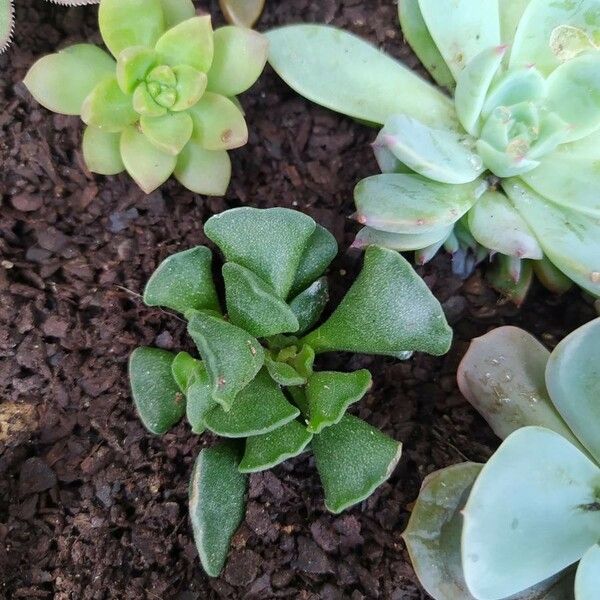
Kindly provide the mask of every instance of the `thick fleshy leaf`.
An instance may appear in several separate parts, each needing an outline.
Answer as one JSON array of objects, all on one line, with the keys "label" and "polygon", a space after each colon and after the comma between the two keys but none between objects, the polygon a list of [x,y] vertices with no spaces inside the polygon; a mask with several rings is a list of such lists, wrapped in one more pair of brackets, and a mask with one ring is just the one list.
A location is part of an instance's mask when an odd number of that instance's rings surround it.
[{"label": "thick fleshy leaf", "polygon": [[12,0],[0,0],[0,54],[4,51],[9,44],[14,26],[14,10]]},{"label": "thick fleshy leaf", "polygon": [[207,371],[204,363],[200,363],[201,365],[197,378],[187,391],[186,406],[186,417],[192,429],[192,433],[200,434],[206,430],[205,421],[207,414],[217,406],[217,404],[211,394],[211,387]]},{"label": "thick fleshy leaf", "polygon": [[244,116],[237,106],[228,98],[207,91],[201,98],[188,112],[193,120],[194,128],[194,137],[198,144],[208,150],[223,150],[236,148],[245,145],[248,139],[248,131]]},{"label": "thick fleshy leaf", "polygon": [[314,373],[308,380],[306,387],[306,392],[309,408],[309,416],[308,431],[318,435],[325,428],[340,422],[348,407],[362,398],[370,388],[372,384],[371,373],[367,370],[364,369],[349,373],[325,371]]},{"label": "thick fleshy leaf", "polygon": [[485,165],[488,169],[498,177],[504,178],[517,176],[533,169],[537,167],[540,163],[537,161],[518,156],[512,156],[505,151],[498,150],[483,139],[479,139],[476,144],[477,150]]},{"label": "thick fleshy leaf", "polygon": [[153,47],[163,32],[165,26],[162,6],[160,0],[129,0],[125,2],[121,0],[101,0],[98,17],[100,30],[103,39],[106,45],[115,57],[124,49],[133,46]]},{"label": "thick fleshy leaf", "polygon": [[264,361],[264,351],[257,340],[241,329],[208,312],[198,311],[192,314],[188,323],[188,332],[197,346],[207,368],[212,388],[212,396],[225,410],[229,409],[238,393],[246,387],[255,377],[263,365]]},{"label": "thick fleshy leaf", "polygon": [[291,365],[285,362],[274,360],[267,354],[265,357],[265,365],[272,379],[276,381],[280,385],[286,387],[304,385],[306,382],[306,377],[300,375],[296,369]]},{"label": "thick fleshy leaf", "polygon": [[533,261],[532,266],[535,274],[540,283],[549,290],[557,294],[563,294],[572,288],[574,284],[570,279],[559,270],[546,258],[538,261]]},{"label": "thick fleshy leaf", "polygon": [[303,341],[317,352],[334,351],[347,351],[395,356],[402,352],[413,350],[438,355],[446,353],[451,345],[452,333],[440,305],[421,278],[417,275],[408,262],[397,252],[372,245],[366,250],[363,267],[358,277],[337,308],[327,321],[305,337]]},{"label": "thick fleshy leaf", "polygon": [[269,63],[286,83],[303,96],[314,102],[331,109],[368,122],[384,124],[391,115],[405,114],[430,126],[443,129],[456,129],[458,125],[452,102],[449,98],[404,66],[368,43],[351,34],[333,27],[318,25],[293,25],[271,30],[267,35],[269,42]]},{"label": "thick fleshy leaf", "polygon": [[83,137],[82,147],[84,159],[87,167],[92,172],[104,175],[115,175],[125,170],[120,151],[120,135],[117,133],[112,133],[103,131],[94,127],[88,126],[85,130]]},{"label": "thick fleshy leaf", "polygon": [[266,63],[268,51],[268,40],[264,35],[250,29],[234,26],[226,26],[217,29],[214,33],[214,58],[208,76],[208,90],[224,96],[232,97],[244,92],[254,84],[261,74]]},{"label": "thick fleshy leaf", "polygon": [[496,85],[491,88],[483,108],[482,114],[487,117],[495,109],[499,107],[511,107],[526,102],[531,102],[543,98],[546,94],[547,86],[546,81],[540,72],[530,65],[522,68],[512,70],[503,77],[500,80]]},{"label": "thick fleshy leaf", "polygon": [[147,282],[144,292],[144,303],[149,306],[165,306],[183,314],[189,310],[220,310],[219,303],[212,277],[211,265],[212,261],[212,254],[210,250],[202,245],[194,248],[174,254],[166,258],[158,267]]},{"label": "thick fleshy leaf", "polygon": [[431,35],[450,70],[456,78],[460,71],[484,49],[500,45],[501,41],[498,0],[419,0],[421,12]]},{"label": "thick fleshy leaf", "polygon": [[245,510],[245,497],[247,486],[247,475],[240,473],[238,469],[239,461],[239,453],[236,446],[227,443],[201,450],[196,460],[190,483],[189,498],[189,511],[195,543],[203,568],[210,577],[217,577],[225,564],[231,539],[243,519]]},{"label": "thick fleshy leaf", "polygon": [[241,438],[268,433],[295,419],[301,413],[296,407],[289,403],[278,385],[270,376],[264,368],[235,398],[229,411],[225,411],[222,406],[218,406],[209,411],[204,418],[204,422],[207,428],[213,432],[224,437]]},{"label": "thick fleshy leaf", "polygon": [[142,116],[140,119],[140,125],[142,132],[151,143],[162,152],[175,156],[180,153],[191,137],[193,129],[193,121],[189,114],[185,112],[169,112],[163,116],[157,117],[152,117]]},{"label": "thick fleshy leaf", "polygon": [[126,94],[132,94],[136,88],[145,78],[148,73],[152,68],[157,66],[158,57],[155,51],[150,48],[142,46],[132,46],[121,51],[118,56],[116,74],[118,83],[122,91]]},{"label": "thick fleshy leaf", "polygon": [[269,433],[250,437],[246,441],[245,453],[239,467],[240,472],[245,473],[256,472],[269,469],[281,463],[302,453],[310,442],[313,436],[296,419]]},{"label": "thick fleshy leaf", "polygon": [[600,514],[590,508],[597,499],[600,469],[563,437],[548,429],[536,427],[524,427],[511,434],[483,468],[474,485],[463,514],[462,556],[465,579],[471,593],[478,598],[503,598],[519,592],[561,571],[577,560],[600,538]]},{"label": "thick fleshy leaf", "polygon": [[175,357],[173,353],[158,348],[140,347],[133,351],[129,360],[129,375],[132,394],[139,417],[146,428],[152,433],[159,435],[163,434],[179,421],[185,412],[185,399],[172,375],[171,367]]},{"label": "thick fleshy leaf", "polygon": [[401,455],[402,445],[362,420],[350,415],[344,415],[339,423],[326,428],[318,435],[313,438],[312,445],[316,461],[316,465],[322,482],[325,494],[325,505],[332,513],[338,513],[368,498],[376,488],[390,477]]},{"label": "thick fleshy leaf", "polygon": [[179,388],[182,393],[186,394],[189,387],[202,378],[206,371],[202,362],[192,357],[189,353],[182,351],[177,354],[174,359],[171,366],[172,375]]},{"label": "thick fleshy leaf", "polygon": [[171,108],[172,111],[179,111],[186,110],[195,105],[205,92],[208,80],[206,75],[190,66],[186,65],[179,65],[172,68],[177,80],[176,90],[177,92],[177,99]]},{"label": "thick fleshy leaf", "polygon": [[432,181],[418,175],[396,174],[382,174],[365,178],[357,184],[353,193],[357,209],[356,218],[358,222],[375,229],[392,233],[421,234],[439,230],[451,226],[470,209],[487,188],[486,182],[481,180],[461,185],[450,185]]},{"label": "thick fleshy leaf", "polygon": [[180,65],[188,65],[201,72],[207,73],[212,63],[214,51],[213,34],[210,14],[187,19],[164,33],[157,42],[155,48],[161,57],[162,62],[174,67]]},{"label": "thick fleshy leaf", "polygon": [[575,581],[575,600],[593,600],[600,589],[600,542],[590,548],[583,557],[579,564]]},{"label": "thick fleshy leaf", "polygon": [[420,234],[410,234],[392,233],[367,227],[362,228],[358,233],[352,245],[354,247],[361,248],[365,248],[371,245],[375,245],[399,251],[408,251],[422,249],[438,242],[442,242],[446,239],[453,229],[453,224],[443,228]]},{"label": "thick fleshy leaf", "polygon": [[486,269],[486,278],[495,290],[501,294],[508,300],[517,306],[521,306],[527,295],[533,281],[533,274],[532,261],[518,258],[501,254],[498,254],[494,259],[493,264]]},{"label": "thick fleshy leaf", "polygon": [[600,465],[600,317],[576,330],[560,342],[553,352],[548,362],[545,374],[547,387],[554,404],[573,432]]},{"label": "thick fleshy leaf", "polygon": [[231,162],[227,151],[214,151],[206,150],[192,138],[185,147],[177,158],[174,175],[177,180],[188,189],[196,193],[211,196],[221,196],[225,194],[231,178]]},{"label": "thick fleshy leaf", "polygon": [[85,99],[81,108],[81,119],[87,124],[107,132],[121,132],[138,120],[138,115],[132,105],[131,98],[122,92],[114,75],[99,83]]},{"label": "thick fleshy leaf", "polygon": [[323,276],[289,302],[289,307],[295,315],[298,321],[299,326],[297,333],[302,334],[315,324],[321,315],[327,303],[329,296],[327,279]]},{"label": "thick fleshy leaf", "polygon": [[235,262],[251,270],[274,288],[276,294],[282,299],[286,298],[294,281],[297,268],[316,226],[315,222],[309,217],[299,212],[283,208],[257,209],[249,207],[241,207],[213,216],[206,222],[204,230],[207,237],[221,249],[228,261]]},{"label": "thick fleshy leaf", "polygon": [[498,0],[500,16],[501,33],[502,43],[511,45],[513,41],[520,21],[526,8],[531,0]]},{"label": "thick fleshy leaf", "polygon": [[169,29],[182,22],[195,16],[195,8],[192,0],[161,0],[165,22],[165,29]]},{"label": "thick fleshy leaf", "polygon": [[298,331],[299,325],[298,319],[290,307],[274,293],[274,289],[247,268],[232,262],[228,262],[223,265],[222,271],[225,287],[227,310],[230,321],[256,337],[267,337],[282,333],[290,333]]},{"label": "thick fleshy leaf", "polygon": [[242,27],[251,28],[259,18],[264,8],[265,0],[219,0],[219,4],[224,15],[227,21],[231,23]]},{"label": "thick fleshy leaf", "polygon": [[88,44],[79,44],[67,48],[56,54],[48,55],[38,60],[29,70],[24,79],[24,83],[29,91],[37,101],[46,108],[54,112],[71,115],[79,115],[84,101],[93,89],[107,77],[114,76],[115,70],[115,62],[106,52],[95,46]]},{"label": "thick fleshy leaf", "polygon": [[149,91],[147,83],[143,82],[136,87],[132,97],[132,104],[135,111],[140,115],[145,115],[151,117],[159,117],[165,115],[167,112],[167,108],[158,104]]}]

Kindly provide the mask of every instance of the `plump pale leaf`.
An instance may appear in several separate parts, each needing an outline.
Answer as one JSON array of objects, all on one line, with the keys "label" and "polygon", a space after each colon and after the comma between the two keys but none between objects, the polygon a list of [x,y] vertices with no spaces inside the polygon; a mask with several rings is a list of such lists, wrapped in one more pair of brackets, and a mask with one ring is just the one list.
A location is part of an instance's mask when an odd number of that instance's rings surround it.
[{"label": "plump pale leaf", "polygon": [[317,322],[323,311],[327,303],[329,296],[327,279],[323,277],[314,282],[305,290],[290,301],[289,307],[296,317],[299,323],[298,334],[304,333]]},{"label": "plump pale leaf", "polygon": [[356,219],[360,223],[375,229],[394,233],[417,234],[428,233],[452,226],[463,215],[468,211],[487,188],[487,184],[481,180],[461,185],[450,185],[432,181],[418,175],[396,174],[382,174],[365,178],[357,184],[353,193],[357,209]]},{"label": "plump pale leaf", "polygon": [[526,8],[531,0],[498,0],[500,16],[501,33],[502,43],[511,45],[513,41],[520,21]]},{"label": "plump pale leaf", "polygon": [[191,137],[193,128],[193,121],[189,114],[184,112],[169,112],[163,116],[157,117],[142,116],[140,119],[140,125],[142,132],[146,137],[156,148],[165,153],[176,156],[180,153]]},{"label": "plump pale leaf", "polygon": [[85,99],[81,108],[81,119],[87,124],[107,132],[120,132],[138,120],[138,115],[132,105],[131,98],[122,92],[114,75],[105,79],[99,83]]},{"label": "plump pale leaf", "polygon": [[372,378],[368,370],[363,369],[349,373],[325,371],[314,373],[308,380],[306,387],[306,395],[309,407],[309,417],[308,430],[313,433],[318,434],[325,428],[340,422],[348,407],[362,398],[370,388],[372,384]]},{"label": "plump pale leaf", "polygon": [[122,91],[127,94],[131,94],[152,68],[157,66],[158,57],[156,53],[153,49],[142,46],[132,46],[121,51],[118,56],[116,74],[118,83]]},{"label": "plump pale leaf", "polygon": [[296,271],[316,226],[315,222],[308,216],[293,210],[282,208],[258,209],[242,206],[211,217],[205,224],[205,234],[221,249],[228,261],[235,262],[249,269],[272,286],[280,298],[286,298],[295,279]]},{"label": "plump pale leaf", "polygon": [[506,299],[510,301],[517,306],[520,307],[526,298],[533,281],[533,274],[532,261],[518,258],[501,254],[494,256],[493,264],[486,269],[486,278],[493,288],[501,294]]},{"label": "plump pale leaf", "polygon": [[597,543],[588,550],[580,562],[577,571],[575,582],[575,600],[594,600],[595,595],[597,595],[600,588],[600,543]]},{"label": "plump pale leaf", "polygon": [[420,9],[432,37],[450,70],[456,78],[460,71],[483,50],[490,47],[497,46],[501,43],[498,0],[419,0]]},{"label": "plump pale leaf", "polygon": [[272,379],[276,381],[280,385],[286,387],[304,385],[306,382],[306,377],[302,376],[293,366],[285,362],[274,360],[268,355],[265,355],[265,365]]},{"label": "plump pale leaf", "polygon": [[333,27],[318,25],[293,25],[271,30],[267,35],[270,43],[269,54],[269,63],[288,85],[308,99],[338,112],[369,122],[383,124],[393,114],[405,114],[433,127],[455,129],[457,125],[454,108],[450,99],[404,66],[358,37]]},{"label": "plump pale leaf", "polygon": [[550,262],[546,257],[542,260],[538,261],[533,261],[532,266],[537,279],[541,282],[544,287],[557,294],[563,294],[573,287],[573,282]]},{"label": "plump pale leaf", "polygon": [[262,471],[273,467],[290,458],[297,456],[303,452],[313,437],[296,419],[269,433],[250,437],[246,441],[245,453],[239,467],[241,472],[246,473]]},{"label": "plump pale leaf", "polygon": [[219,0],[219,4],[227,21],[235,25],[248,28],[253,26],[260,16],[264,8],[265,0]]},{"label": "plump pale leaf", "polygon": [[509,107],[525,102],[531,102],[543,98],[546,94],[547,86],[546,81],[539,71],[531,66],[527,66],[520,68],[511,70],[495,85],[493,85],[488,95],[483,108],[483,115],[487,116],[495,109],[500,106]]},{"label": "plump pale leaf", "polygon": [[211,268],[212,254],[210,250],[202,245],[194,248],[174,254],[166,258],[158,267],[147,282],[144,292],[144,302],[149,306],[165,306],[183,314],[189,310],[209,310],[220,311],[219,303],[213,281]]},{"label": "plump pale leaf", "polygon": [[218,29],[214,32],[214,58],[208,76],[208,89],[218,94],[229,97],[235,96],[245,91],[253,85],[261,74],[266,63],[268,50],[268,40],[264,35],[246,28],[234,26],[226,26]]},{"label": "plump pale leaf", "polygon": [[439,229],[433,230],[426,233],[409,234],[393,233],[367,227],[362,228],[358,233],[352,245],[354,247],[361,248],[365,248],[371,245],[375,245],[399,251],[408,251],[422,249],[438,242],[442,242],[446,239],[453,229],[453,224]]},{"label": "plump pale leaf", "polygon": [[504,178],[513,177],[527,172],[537,167],[540,163],[537,161],[518,156],[513,156],[506,152],[498,150],[483,139],[479,139],[476,144],[477,150],[485,165],[488,169],[498,177]]},{"label": "plump pale leaf", "polygon": [[189,498],[189,511],[195,542],[203,568],[210,577],[217,577],[225,564],[231,539],[241,522],[245,511],[245,497],[247,485],[247,476],[238,471],[239,455],[237,447],[226,443],[201,451],[196,460],[190,483]]},{"label": "plump pale leaf", "polygon": [[121,0],[102,0],[99,9],[99,25],[101,34],[106,45],[115,57],[124,49],[133,46],[140,46],[153,47],[163,32],[165,25],[161,0],[129,0],[125,2]]},{"label": "plump pale leaf", "polygon": [[171,366],[172,375],[179,388],[182,393],[186,394],[189,387],[202,378],[206,372],[202,362],[192,357],[189,353],[182,351],[177,354],[174,359]]},{"label": "plump pale leaf", "polygon": [[132,97],[132,104],[134,109],[138,114],[153,117],[157,117],[165,115],[167,112],[167,108],[158,104],[151,94],[146,83],[142,81],[136,88]]},{"label": "plump pale leaf", "polygon": [[206,150],[192,138],[185,147],[177,158],[177,162],[174,172],[175,178],[188,189],[196,193],[211,196],[223,196],[226,192],[231,176],[231,163],[227,151],[214,151]]},{"label": "plump pale leaf", "polygon": [[104,175],[115,175],[125,170],[120,151],[120,135],[116,133],[105,132],[94,127],[88,126],[84,131],[82,146],[84,159],[87,167],[92,172]]},{"label": "plump pale leaf", "polygon": [[247,268],[232,262],[224,263],[222,270],[225,288],[228,316],[232,323],[240,327],[256,337],[267,337],[281,333],[290,333],[298,331],[299,327],[298,319],[292,309],[274,293],[274,289]]},{"label": "plump pale leaf", "polygon": [[185,400],[172,375],[171,368],[175,355],[170,352],[156,348],[140,347],[133,351],[129,360],[129,375],[132,393],[138,414],[144,425],[150,432],[158,435],[163,434],[179,421],[185,412]]},{"label": "plump pale leaf", "polygon": [[83,101],[97,85],[107,77],[113,76],[115,71],[115,62],[107,53],[95,46],[88,44],[79,44],[67,48],[56,54],[47,55],[36,62],[29,70],[24,79],[24,83],[29,91],[38,102],[51,111],[71,115],[80,115]]},{"label": "plump pale leaf", "polygon": [[165,22],[165,29],[169,29],[182,22],[195,16],[195,8],[192,0],[161,0]]},{"label": "plump pale leaf", "polygon": [[211,387],[208,375],[204,363],[199,363],[202,365],[197,378],[187,391],[186,406],[186,417],[192,429],[192,433],[200,434],[206,430],[205,421],[207,414],[214,409],[217,404],[211,394]]},{"label": "plump pale leaf", "polygon": [[316,461],[316,465],[325,491],[325,505],[332,513],[339,513],[369,497],[375,489],[390,477],[400,457],[402,445],[362,420],[350,415],[344,415],[339,423],[326,428],[318,435],[313,438],[312,445]]},{"label": "plump pale leaf", "polygon": [[241,329],[208,312],[198,311],[191,316],[188,323],[188,332],[197,346],[207,368],[212,388],[212,396],[225,410],[230,408],[237,394],[253,380],[261,368],[264,362],[264,351],[257,340]]},{"label": "plump pale leaf", "polygon": [[475,483],[464,511],[462,546],[463,569],[470,592],[477,598],[503,598],[519,592],[561,571],[580,558],[591,545],[598,541],[600,534],[600,514],[588,507],[596,500],[600,469],[559,434],[547,429],[536,427],[524,427],[511,434],[484,467]]},{"label": "plump pale leaf", "polygon": [[14,26],[14,10],[12,0],[0,0],[0,54],[4,51],[9,44]]},{"label": "plump pale leaf", "polygon": [[295,419],[301,413],[296,407],[289,403],[278,385],[270,376],[266,370],[261,370],[255,378],[236,396],[229,410],[225,411],[222,406],[217,406],[208,412],[204,419],[206,427],[216,434],[226,437],[239,438],[264,434],[272,431]]},{"label": "plump pale leaf", "polygon": [[177,80],[176,90],[177,92],[177,99],[170,110],[177,111],[187,110],[195,105],[205,92],[208,80],[206,74],[199,71],[188,65],[179,65],[172,68]]},{"label": "plump pale leaf", "polygon": [[560,342],[553,352],[548,362],[545,373],[548,390],[554,404],[573,432],[600,465],[600,317],[576,330]]},{"label": "plump pale leaf", "polygon": [[304,338],[304,342],[312,347],[316,352],[335,351],[347,351],[396,356],[400,352],[415,350],[440,355],[448,351],[453,335],[439,303],[407,261],[397,252],[372,245],[366,250],[363,267],[358,277],[334,312],[327,321]]}]

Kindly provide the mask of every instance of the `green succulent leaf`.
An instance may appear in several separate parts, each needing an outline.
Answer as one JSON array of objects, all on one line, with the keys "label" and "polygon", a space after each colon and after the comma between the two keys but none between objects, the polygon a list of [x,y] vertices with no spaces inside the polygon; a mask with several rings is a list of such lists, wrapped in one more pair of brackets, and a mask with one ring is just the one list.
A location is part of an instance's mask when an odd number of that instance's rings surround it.
[{"label": "green succulent leaf", "polygon": [[259,18],[264,8],[265,0],[219,0],[219,4],[224,15],[227,21],[232,24],[247,28],[251,28]]},{"label": "green succulent leaf", "polygon": [[528,66],[522,68],[514,69],[503,76],[496,85],[492,85],[491,89],[488,95],[482,111],[483,116],[486,117],[490,115],[494,109],[505,107],[511,107],[525,102],[530,103],[542,98],[547,94],[547,84],[545,79],[537,69]]},{"label": "green succulent leaf", "polygon": [[191,137],[193,129],[193,121],[189,114],[181,112],[169,112],[163,116],[157,117],[142,116],[140,119],[140,125],[142,132],[146,137],[156,148],[165,153],[176,156],[180,153]]},{"label": "green succulent leaf", "polygon": [[222,406],[217,406],[208,412],[204,419],[205,426],[213,432],[224,437],[239,438],[265,434],[283,426],[299,416],[300,412],[296,407],[289,403],[278,385],[270,376],[267,370],[261,370],[256,376],[234,399],[230,409],[226,411]]},{"label": "green succulent leaf", "polygon": [[203,568],[210,577],[217,577],[225,564],[231,539],[243,519],[245,510],[245,497],[247,486],[247,476],[238,471],[239,459],[237,448],[228,442],[208,449],[202,449],[196,460],[190,483],[189,498],[189,510],[195,542]]},{"label": "green succulent leaf", "polygon": [[106,175],[115,175],[125,170],[120,151],[120,135],[117,133],[112,133],[103,131],[94,127],[89,126],[85,128],[82,145],[84,160],[89,170],[95,173]]},{"label": "green succulent leaf", "polygon": [[178,157],[174,173],[175,178],[188,189],[196,193],[211,196],[221,196],[225,194],[231,178],[231,163],[227,151],[216,151],[206,150],[192,138]]},{"label": "green succulent leaf", "polygon": [[406,234],[408,233],[392,233],[368,227],[363,227],[358,233],[352,245],[354,247],[361,248],[365,248],[371,245],[375,245],[404,252],[405,251],[418,250],[429,246],[438,242],[443,243],[453,230],[453,224],[440,229],[436,229],[426,233]]},{"label": "green succulent leaf", "polygon": [[309,409],[309,416],[308,431],[317,435],[324,429],[340,422],[348,407],[362,398],[370,388],[372,384],[371,373],[367,370],[364,369],[350,373],[334,372],[316,372],[308,380],[306,387],[306,393]]},{"label": "green succulent leaf", "polygon": [[291,364],[298,373],[304,377],[307,378],[311,376],[313,372],[313,368],[315,357],[315,352],[309,345],[303,345],[298,353],[289,360]]},{"label": "green succulent leaf", "polygon": [[210,250],[202,245],[194,248],[171,255],[160,264],[147,283],[144,292],[144,303],[149,306],[165,306],[183,314],[190,310],[220,310],[219,303],[212,277],[212,254]]},{"label": "green succulent leaf", "polygon": [[298,421],[294,420],[269,433],[250,437],[246,441],[245,453],[239,467],[240,472],[245,473],[257,472],[269,469],[281,463],[302,453],[311,441],[313,436]]},{"label": "green succulent leaf", "polygon": [[206,75],[190,66],[186,65],[179,65],[172,68],[177,80],[176,89],[177,95],[177,99],[171,108],[172,111],[181,111],[189,109],[195,105],[205,92],[208,80]]},{"label": "green succulent leaf", "polygon": [[116,77],[121,90],[126,94],[132,94],[138,85],[142,82],[149,71],[153,68],[157,66],[158,57],[155,51],[144,46],[133,46],[124,49],[120,52],[117,58]]},{"label": "green succulent leaf", "polygon": [[36,100],[46,108],[54,112],[70,115],[79,115],[84,101],[93,89],[106,78],[114,75],[115,69],[115,62],[108,54],[96,46],[88,44],[78,44],[67,48],[55,54],[48,55],[38,60],[29,70],[24,80],[24,84]]},{"label": "green succulent leaf", "polygon": [[165,28],[169,29],[182,22],[195,16],[195,8],[192,0],[161,0],[162,7],[165,21]]},{"label": "green succulent leaf", "polygon": [[477,151],[487,168],[491,170],[496,176],[504,178],[513,177],[520,175],[537,167],[540,163],[537,161],[517,156],[512,156],[505,151],[497,149],[483,139],[479,139],[476,144]]},{"label": "green succulent leaf", "polygon": [[317,280],[305,290],[299,294],[289,303],[289,307],[296,317],[298,321],[299,326],[297,333],[302,334],[313,326],[319,319],[328,301],[329,297],[327,279],[323,277]]},{"label": "green succulent leaf", "polygon": [[172,375],[180,390],[183,394],[187,394],[188,388],[202,377],[202,374],[206,372],[202,362],[192,357],[189,353],[182,351],[176,355],[171,365]]},{"label": "green succulent leaf", "polygon": [[256,339],[243,330],[206,311],[196,311],[191,316],[188,323],[188,332],[194,341],[203,359],[208,372],[212,389],[212,397],[226,410],[230,409],[236,396],[254,379],[264,363],[264,351]]},{"label": "green succulent leaf", "polygon": [[457,125],[453,104],[449,98],[411,71],[373,46],[353,35],[333,27],[318,25],[293,25],[271,30],[267,35],[269,42],[269,62],[281,78],[297,92],[312,101],[336,111],[364,121],[382,124],[392,115],[405,114],[435,128],[455,129]]},{"label": "green succulent leaf", "polygon": [[499,5],[501,32],[502,43],[512,45],[518,26],[522,18],[524,11],[532,0],[499,0]]},{"label": "green succulent leaf", "polygon": [[167,108],[157,103],[157,102],[150,92],[146,83],[142,82],[135,89],[132,99],[132,104],[135,111],[140,115],[144,115],[150,117],[159,117],[167,114]]},{"label": "green succulent leaf", "polygon": [[590,548],[583,557],[578,566],[575,582],[575,600],[593,600],[594,596],[600,588],[600,542]]},{"label": "green succulent leaf", "polygon": [[557,268],[546,258],[538,261],[534,261],[532,264],[534,272],[537,278],[544,287],[556,294],[563,294],[573,287],[573,282]]},{"label": "green succulent leaf", "polygon": [[181,419],[185,411],[185,400],[172,375],[171,369],[175,354],[158,348],[140,347],[132,352],[129,362],[129,374],[132,394],[137,411],[144,426],[152,433],[160,435],[166,432]]},{"label": "green succulent leaf", "polygon": [[306,383],[306,377],[298,373],[298,371],[291,365],[285,362],[274,360],[266,354],[265,359],[265,365],[272,379],[276,381],[279,385],[287,387],[303,385]]},{"label": "green succulent leaf", "polygon": [[344,415],[339,423],[326,428],[318,435],[313,438],[312,445],[316,461],[316,465],[325,491],[325,505],[332,513],[338,513],[364,500],[372,494],[375,489],[390,477],[401,455],[402,445],[365,422],[351,415]]},{"label": "green succulent leaf", "polygon": [[522,260],[515,257],[499,254],[496,257],[492,265],[486,270],[486,277],[492,286],[507,299],[517,306],[521,306],[527,295],[533,281],[533,273],[532,262],[529,260]]},{"label": "green succulent leaf", "polygon": [[107,132],[120,132],[137,121],[138,116],[131,104],[131,100],[119,87],[116,77],[112,76],[99,83],[85,99],[81,108],[81,119],[87,124]]},{"label": "green succulent leaf", "polygon": [[209,412],[214,409],[217,405],[211,394],[211,387],[208,374],[204,363],[200,363],[201,367],[199,368],[198,375],[196,379],[189,388],[187,392],[186,413],[186,417],[192,429],[192,432],[199,435],[204,432],[206,428],[205,423],[206,418]]}]

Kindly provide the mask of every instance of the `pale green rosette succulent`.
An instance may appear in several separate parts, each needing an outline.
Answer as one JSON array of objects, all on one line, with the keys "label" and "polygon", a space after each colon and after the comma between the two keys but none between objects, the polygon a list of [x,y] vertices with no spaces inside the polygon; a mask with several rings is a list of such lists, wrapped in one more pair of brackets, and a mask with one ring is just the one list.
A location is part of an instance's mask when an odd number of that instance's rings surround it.
[{"label": "pale green rosette succulent", "polygon": [[83,155],[88,168],[95,173],[113,175],[126,170],[145,193],[150,193],[173,175],[188,189],[205,195],[223,195],[231,177],[231,165],[227,151],[247,143],[248,132],[244,116],[236,96],[250,87],[260,75],[266,62],[267,42],[264,36],[247,28],[228,26],[213,31],[210,16],[196,16],[192,0],[100,0],[99,25],[104,42],[114,57],[92,44],[79,44],[40,59],[30,69],[24,82],[34,97],[48,109],[64,114],[79,115],[87,126],[83,138]]},{"label": "pale green rosette succulent", "polygon": [[374,243],[402,251],[416,250],[418,263],[425,263],[443,246],[454,254],[455,271],[466,276],[477,262],[497,254],[496,264],[490,272],[493,283],[519,303],[524,297],[534,273],[551,289],[562,292],[574,282],[597,297],[600,290],[600,0],[400,0],[399,11],[403,33],[434,79],[454,94],[451,98],[358,38],[331,27],[301,25],[270,31],[270,63],[291,86],[311,100],[359,119],[384,126],[373,145],[382,174],[362,180],[355,189],[356,219],[365,226],[355,241],[360,248]]}]

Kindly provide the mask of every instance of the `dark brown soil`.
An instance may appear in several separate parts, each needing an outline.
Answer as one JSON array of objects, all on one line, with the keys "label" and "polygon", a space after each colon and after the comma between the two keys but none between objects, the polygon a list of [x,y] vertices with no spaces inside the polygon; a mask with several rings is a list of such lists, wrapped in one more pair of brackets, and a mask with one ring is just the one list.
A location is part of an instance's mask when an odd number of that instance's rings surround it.
[{"label": "dark brown soil", "polygon": [[[138,344],[155,344],[168,349],[191,348],[180,320],[142,305],[138,294],[159,260],[176,251],[204,242],[201,223],[212,214],[239,205],[294,207],[306,212],[335,233],[342,251],[330,274],[338,295],[357,273],[360,256],[345,253],[357,228],[351,220],[353,185],[362,177],[377,171],[369,146],[375,132],[296,97],[269,69],[243,100],[252,132],[249,145],[233,153],[234,175],[227,198],[206,200],[186,191],[173,181],[146,198],[127,177],[97,178],[85,170],[79,148],[81,128],[78,119],[51,114],[32,101],[20,81],[29,65],[41,55],[79,40],[97,40],[94,8],[62,9],[41,0],[18,0],[16,45],[0,59],[0,157],[0,411],[14,410],[22,431],[9,442],[0,442],[0,597],[8,599],[119,599],[292,598],[413,600],[426,597],[414,576],[401,536],[423,477],[432,470],[463,460],[485,461],[498,441],[456,390],[454,372],[470,338],[503,323],[519,324],[541,337],[550,346],[593,314],[576,290],[559,299],[535,287],[522,311],[499,301],[477,273],[464,283],[451,275],[446,255],[420,270],[455,326],[456,340],[451,353],[441,359],[420,355],[405,363],[369,357],[327,356],[322,366],[372,369],[375,386],[356,412],[404,443],[404,456],[391,479],[361,505],[336,518],[326,512],[312,458],[305,456],[251,479],[247,518],[235,537],[227,568],[219,579],[209,580],[199,567],[186,512],[187,484],[192,462],[200,447],[214,440],[193,436],[183,423],[161,439],[147,434],[134,414],[126,377],[126,358]],[[413,66],[418,64],[403,44],[391,0],[270,1],[259,28],[297,21],[332,22],[370,39]]]}]

